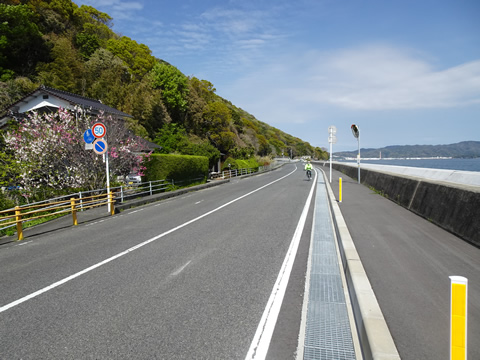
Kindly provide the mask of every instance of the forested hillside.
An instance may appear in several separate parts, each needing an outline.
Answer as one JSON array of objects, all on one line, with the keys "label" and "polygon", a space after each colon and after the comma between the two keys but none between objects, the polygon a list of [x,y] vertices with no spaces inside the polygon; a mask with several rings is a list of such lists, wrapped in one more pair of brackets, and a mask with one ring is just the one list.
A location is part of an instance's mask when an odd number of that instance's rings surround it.
[{"label": "forested hillside", "polygon": [[133,116],[128,126],[137,134],[162,146],[164,152],[207,155],[217,152],[236,158],[245,158],[251,156],[272,156],[290,153],[294,156],[308,155],[320,158],[329,157],[326,152],[258,120],[250,114],[215,94],[214,85],[208,81],[186,76],[173,65],[154,57],[147,46],[112,31],[112,18],[107,14],[85,5],[79,7],[70,0],[3,0],[0,6],[0,110],[37,88],[41,84],[96,99]]}]

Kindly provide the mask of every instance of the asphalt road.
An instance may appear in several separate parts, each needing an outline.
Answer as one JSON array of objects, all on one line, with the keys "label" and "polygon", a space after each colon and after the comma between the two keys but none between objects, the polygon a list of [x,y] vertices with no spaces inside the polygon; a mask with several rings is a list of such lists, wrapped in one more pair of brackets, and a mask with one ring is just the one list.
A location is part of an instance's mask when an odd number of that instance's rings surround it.
[{"label": "asphalt road", "polygon": [[[301,165],[289,164],[275,171],[244,179],[233,179],[230,183],[122,212],[117,215],[28,237],[21,243],[11,243],[0,246],[0,359],[245,359],[293,236],[313,182],[307,182]],[[296,349],[302,302],[312,214],[310,209],[284,302],[271,343],[269,358],[291,359]]]},{"label": "asphalt road", "polygon": [[[339,183],[338,178],[342,177],[343,196],[340,208],[390,330],[402,360],[439,359],[449,359],[450,299],[450,275],[465,276],[468,280],[468,359],[480,359],[480,275],[480,249],[470,244],[376,193],[363,185],[334,169],[332,173],[332,188],[338,200]],[[328,162],[325,167],[319,166],[329,176]]]}]

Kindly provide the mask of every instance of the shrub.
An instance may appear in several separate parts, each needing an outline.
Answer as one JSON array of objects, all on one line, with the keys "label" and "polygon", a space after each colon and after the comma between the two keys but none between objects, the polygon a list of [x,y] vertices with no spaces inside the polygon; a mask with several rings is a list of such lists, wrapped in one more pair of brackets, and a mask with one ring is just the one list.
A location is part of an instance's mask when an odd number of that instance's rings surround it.
[{"label": "shrub", "polygon": [[171,179],[177,182],[202,178],[204,183],[206,181],[208,174],[208,158],[203,156],[180,155],[164,154],[152,154],[149,161],[145,164],[147,168],[145,172],[144,181],[150,181],[166,179]]}]

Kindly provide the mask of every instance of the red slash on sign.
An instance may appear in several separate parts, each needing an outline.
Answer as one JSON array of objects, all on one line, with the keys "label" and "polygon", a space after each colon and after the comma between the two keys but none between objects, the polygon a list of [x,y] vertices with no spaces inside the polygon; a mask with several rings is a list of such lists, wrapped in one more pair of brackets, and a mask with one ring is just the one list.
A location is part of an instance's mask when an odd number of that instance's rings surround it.
[{"label": "red slash on sign", "polygon": [[102,123],[97,123],[92,126],[92,132],[94,137],[97,138],[101,138],[105,136],[106,132],[106,128],[104,124]]},{"label": "red slash on sign", "polygon": [[96,139],[93,144],[93,148],[94,152],[100,155],[105,153],[107,151],[108,145],[107,147],[107,142],[103,139]]}]

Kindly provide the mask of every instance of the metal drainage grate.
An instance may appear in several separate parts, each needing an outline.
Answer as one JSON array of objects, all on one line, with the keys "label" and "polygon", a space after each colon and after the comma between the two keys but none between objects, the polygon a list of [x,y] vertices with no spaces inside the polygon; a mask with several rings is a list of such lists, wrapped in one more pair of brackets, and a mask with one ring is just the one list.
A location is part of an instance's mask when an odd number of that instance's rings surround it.
[{"label": "metal drainage grate", "polygon": [[326,195],[326,190],[324,186],[318,186],[317,190],[315,214],[315,228],[312,247],[308,305],[304,351],[304,360],[352,360],[356,358],[346,304],[336,249]]}]

